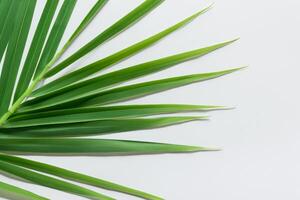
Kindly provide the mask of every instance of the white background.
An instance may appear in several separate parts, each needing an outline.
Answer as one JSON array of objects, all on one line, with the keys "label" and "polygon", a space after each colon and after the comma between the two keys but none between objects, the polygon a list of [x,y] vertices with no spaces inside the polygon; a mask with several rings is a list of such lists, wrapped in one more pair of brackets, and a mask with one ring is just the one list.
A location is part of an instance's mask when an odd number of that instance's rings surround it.
[{"label": "white background", "polygon": [[[239,41],[202,58],[184,63],[166,71],[134,81],[150,80],[178,75],[214,71],[233,67],[250,66],[245,70],[217,79],[180,88],[134,101],[141,103],[183,103],[233,106],[237,109],[207,113],[212,119],[206,122],[195,122],[161,129],[124,133],[107,136],[104,138],[115,138],[154,141],[207,146],[223,148],[220,152],[186,154],[113,157],[30,157],[36,160],[45,162],[113,181],[159,195],[169,200],[246,200],[281,199],[296,200],[300,199],[300,165],[299,158],[300,146],[299,123],[299,111],[300,59],[299,61],[300,27],[299,0],[272,1],[268,0],[214,0],[215,5],[213,9],[190,24],[152,47],[112,68],[113,70],[169,55],[240,37]],[[73,67],[79,67],[104,57],[162,30],[212,3],[208,0],[167,0],[145,18],[125,32],[95,50],[83,59],[75,63]],[[75,43],[67,54],[69,55],[96,35],[143,1],[135,0],[111,0],[88,28]],[[1,177],[0,179],[34,191],[55,200],[78,200],[83,198],[50,189]],[[64,38],[66,40],[95,1],[79,0]],[[96,190],[123,200],[132,200],[137,198],[112,192]],[[39,17],[44,1],[38,1],[39,10],[35,16]],[[32,26],[38,25],[36,19]]]}]

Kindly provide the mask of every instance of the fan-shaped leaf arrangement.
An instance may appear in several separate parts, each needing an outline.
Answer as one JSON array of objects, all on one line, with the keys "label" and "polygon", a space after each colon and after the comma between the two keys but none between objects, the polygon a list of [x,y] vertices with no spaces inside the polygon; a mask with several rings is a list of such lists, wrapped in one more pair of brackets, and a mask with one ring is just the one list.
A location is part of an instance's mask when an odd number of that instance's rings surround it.
[{"label": "fan-shaped leaf arrangement", "polygon": [[[138,141],[78,138],[85,136],[109,134],[128,131],[157,128],[197,120],[207,119],[205,116],[181,116],[185,112],[197,112],[214,110],[223,108],[218,106],[173,104],[125,105],[120,106],[111,104],[127,101],[189,84],[219,77],[240,69],[238,68],[215,72],[174,77],[124,86],[119,85],[134,79],[164,70],[191,59],[195,59],[232,43],[234,40],[213,45],[143,63],[100,75],[95,74],[110,67],[147,48],[184,26],[208,10],[209,8],[204,9],[168,28],[154,35],[93,63],[74,70],[44,85],[40,84],[46,79],[55,75],[89,53],[97,47],[116,36],[131,26],[160,4],[163,0],[146,0],[63,61],[57,63],[61,57],[109,0],[98,0],[61,49],[57,49],[76,5],[76,0],[64,0],[60,5],[58,0],[50,0],[46,1],[32,40],[28,42],[28,36],[37,0],[0,0],[0,57],[2,61],[0,84],[0,168],[1,172],[44,186],[92,199],[98,199],[109,200],[113,198],[79,186],[76,182],[124,193],[151,200],[163,199],[147,193],[114,183],[39,162],[13,156],[13,154],[66,154],[93,155],[112,154],[116,155],[172,153],[204,151],[215,150],[210,148]],[[0,195],[9,198],[15,198],[40,200],[45,198],[15,186],[0,182]],[[173,113],[181,113],[180,116],[158,116]],[[24,54],[25,44],[29,45],[28,53]],[[22,57],[26,61],[21,64]]]}]

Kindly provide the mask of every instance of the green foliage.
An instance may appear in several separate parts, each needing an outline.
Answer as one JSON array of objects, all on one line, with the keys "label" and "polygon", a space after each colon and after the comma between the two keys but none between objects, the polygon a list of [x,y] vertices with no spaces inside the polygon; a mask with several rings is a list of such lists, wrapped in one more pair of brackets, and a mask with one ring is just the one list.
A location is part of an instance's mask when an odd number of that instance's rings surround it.
[{"label": "green foliage", "polygon": [[111,190],[117,191],[130,194],[139,197],[150,199],[160,199],[160,198],[144,192],[133,189],[120,185],[107,181],[89,176],[79,173],[68,170],[47,164],[34,161],[13,156],[8,155],[0,154],[0,160],[6,162],[26,168],[42,172],[44,173],[53,175],[57,177],[63,178],[69,180],[78,182],[106,189]]},{"label": "green foliage", "polygon": [[[236,40],[216,44],[143,63],[100,75],[95,74],[132,56],[149,47],[181,28],[207,11],[210,7],[203,9],[181,21],[156,34],[100,60],[61,76],[45,85],[42,85],[43,81],[66,68],[105,42],[113,38],[140,20],[160,4],[164,0],[146,0],[64,60],[58,63],[59,59],[105,5],[109,5],[109,0],[98,0],[59,51],[58,48],[77,2],[76,0],[64,0],[60,7],[57,0],[47,0],[31,42],[27,40],[37,0],[0,0],[0,60],[3,59],[0,80],[0,92],[1,96],[0,107],[0,173],[5,173],[36,184],[92,199],[112,200],[113,198],[75,184],[81,183],[136,196],[144,199],[155,200],[162,200],[160,197],[118,184],[47,164],[13,156],[12,154],[29,155],[33,154],[88,155],[122,155],[176,153],[181,153],[218,150],[212,148],[152,142],[106,139],[75,138],[98,135],[157,128],[198,120],[206,120],[206,116],[186,116],[180,114],[191,112],[197,113],[223,109],[225,107],[208,105],[163,104],[129,105],[116,106],[112,104],[146,96],[182,86],[215,78],[234,72],[241,68],[237,68],[214,72],[173,77],[123,86],[118,86],[126,82],[164,70],[186,61],[198,58],[230,44]],[[0,182],[0,196],[11,199],[19,198],[23,199],[44,200],[45,198],[15,186]],[[24,51],[26,43],[30,46],[27,55]],[[176,116],[160,116],[163,115],[176,114]],[[21,65],[22,57],[25,62]]]},{"label": "green foliage", "polygon": [[0,80],[0,85],[3,87],[0,87],[1,100],[0,105],[0,115],[3,115],[7,110],[10,104],[19,68],[20,68],[20,64],[28,34],[32,19],[34,10],[36,4],[36,0],[25,0],[18,2],[14,1],[11,3],[14,11],[12,11],[17,13],[15,17],[8,22],[12,24],[12,30],[11,28],[12,34],[8,37],[10,37],[7,47],[7,51],[2,69]]},{"label": "green foliage", "polygon": [[48,199],[23,189],[9,184],[3,183],[5,182],[0,182],[0,196],[1,196],[8,199],[22,199],[39,200],[48,200]]}]

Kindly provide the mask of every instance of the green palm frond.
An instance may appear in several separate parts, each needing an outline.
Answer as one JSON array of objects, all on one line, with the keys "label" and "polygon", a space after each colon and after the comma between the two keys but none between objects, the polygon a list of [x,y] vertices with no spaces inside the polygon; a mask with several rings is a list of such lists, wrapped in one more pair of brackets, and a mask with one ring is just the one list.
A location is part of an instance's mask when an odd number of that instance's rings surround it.
[{"label": "green palm frond", "polygon": [[37,195],[31,192],[15,186],[2,182],[0,182],[0,193],[2,197],[9,199],[22,199],[39,200],[48,200],[47,198]]},{"label": "green palm frond", "polygon": [[[113,198],[75,184],[80,183],[123,193],[150,200],[159,200],[163,198],[125,186],[50,165],[14,156],[12,154],[31,155],[69,155],[119,155],[180,153],[219,150],[213,148],[142,141],[107,139],[90,139],[85,137],[93,135],[100,135],[164,127],[196,120],[206,120],[205,112],[224,109],[226,107],[209,105],[167,104],[143,104],[112,105],[115,103],[124,102],[194,83],[213,79],[236,71],[242,68],[234,68],[221,71],[172,77],[122,86],[123,83],[164,70],[189,60],[198,58],[224,47],[236,41],[232,40],[161,58],[127,67],[123,69],[97,75],[97,73],[114,65],[148,48],[198,17],[208,11],[210,7],[203,9],[156,34],[97,61],[69,72],[44,85],[44,81],[60,72],[107,41],[112,39],[136,23],[161,4],[164,0],[146,0],[126,15],[118,20],[71,55],[60,62],[58,61],[81,33],[104,7],[109,4],[109,0],[98,0],[62,47],[58,49],[77,3],[77,0],[62,0],[62,4],[57,0],[47,0],[34,33],[32,41],[27,41],[36,8],[37,0],[0,0],[0,55],[3,65],[0,69],[0,172],[29,182],[91,199],[112,200]],[[24,199],[43,200],[47,198],[0,181],[0,196],[10,199]],[[182,115],[192,112],[197,116]],[[25,45],[29,45],[29,51],[25,52]]]}]

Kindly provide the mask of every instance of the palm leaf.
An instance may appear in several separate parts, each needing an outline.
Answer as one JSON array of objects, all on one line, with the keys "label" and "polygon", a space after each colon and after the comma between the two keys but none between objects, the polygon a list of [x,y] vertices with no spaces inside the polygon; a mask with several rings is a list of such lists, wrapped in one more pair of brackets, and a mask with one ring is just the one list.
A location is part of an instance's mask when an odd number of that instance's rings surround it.
[{"label": "palm leaf", "polygon": [[2,0],[0,7],[0,19],[2,19],[0,22],[0,60],[2,60],[3,55],[7,46],[12,30],[13,26],[13,23],[11,23],[11,19],[15,16],[16,3],[12,3],[8,0]]},{"label": "palm leaf", "polygon": [[[126,48],[105,58],[88,65],[77,70],[71,73],[61,77],[53,81],[34,91],[31,95],[33,97],[38,97],[67,86],[75,82],[77,82],[91,75],[112,65],[128,57],[133,55],[146,48],[150,46],[172,33],[182,27],[196,18],[207,11],[211,7],[207,7],[191,16],[176,24],[148,38]],[[47,77],[47,73],[45,76]]]},{"label": "palm leaf", "polygon": [[34,10],[36,2],[36,0],[26,0],[22,1],[14,1],[12,4],[15,13],[17,11],[15,18],[10,19],[9,23],[13,23],[13,30],[8,47],[7,46],[7,51],[4,62],[0,79],[0,93],[2,97],[0,104],[0,116],[4,114],[8,109],[11,102],[13,91],[19,68],[19,64],[20,64],[28,34],[31,23]]},{"label": "palm leaf", "polygon": [[95,94],[83,99],[83,102],[81,102],[80,106],[103,105],[113,103],[126,101],[137,98],[156,93],[171,89],[193,83],[207,80],[215,78],[231,73],[240,69],[241,68],[232,69],[223,71],[215,72],[200,74],[189,75],[176,77],[147,82],[136,84],[121,87],[106,91]]},{"label": "palm leaf", "polygon": [[83,94],[91,94],[92,92],[99,91],[130,80],[151,74],[156,72],[161,71],[180,63],[192,59],[202,56],[225,46],[235,41],[235,40],[227,42],[221,43],[210,46],[190,51],[148,62],[140,64],[120,70],[119,70],[100,76],[84,81],[82,81],[76,84],[72,84],[71,86],[60,89],[56,87],[57,91],[36,98],[28,102],[38,102],[42,100],[47,99],[47,104],[52,105],[53,103],[58,104],[63,101],[63,102],[77,99],[83,97]]},{"label": "palm leaf", "polygon": [[44,43],[45,42],[48,31],[58,4],[58,0],[54,0],[52,1],[47,1],[34,36],[31,45],[30,49],[27,55],[26,60],[19,79],[14,98],[15,100],[19,98],[21,94],[25,91],[29,84],[31,80],[42,51]]},{"label": "palm leaf", "polygon": [[100,11],[108,1],[109,0],[98,0],[92,8],[85,17],[77,28],[65,44],[63,48],[65,51],[73,42],[80,34],[89,24]]},{"label": "palm leaf", "polygon": [[0,196],[1,196],[8,199],[22,199],[39,200],[48,200],[47,198],[40,196],[28,191],[18,187],[8,184],[5,183],[0,181]]},{"label": "palm leaf", "polygon": [[72,55],[47,73],[47,76],[51,76],[55,74],[71,64],[91,51],[106,41],[127,28],[142,17],[144,16],[153,9],[161,3],[162,3],[162,0],[145,0],[142,4],[129,13],[107,29],[92,40]]},{"label": "palm leaf", "polygon": [[3,126],[7,128],[12,127],[21,127],[42,125],[61,124],[70,123],[91,121],[102,120],[114,119],[127,118],[140,117],[163,114],[184,112],[195,111],[206,111],[220,109],[224,107],[217,106],[195,105],[157,104],[151,105],[133,105],[113,106],[99,107],[87,108],[69,109],[54,111],[43,112],[30,114],[20,114],[13,117],[8,120]]},{"label": "palm leaf", "polygon": [[[65,1],[65,3],[62,7],[59,15],[49,37],[48,42],[41,58],[40,57],[45,40],[58,3],[58,0],[48,1],[45,6],[41,17],[34,37],[21,74],[19,79],[19,83],[15,93],[15,99],[18,99],[23,92],[25,91],[29,84],[36,69],[42,70],[40,68],[46,64],[53,56],[56,51],[61,38],[74,7],[76,2],[74,1]],[[84,29],[101,9],[107,1],[105,0],[99,0],[93,7],[75,31],[64,46],[63,48],[65,51],[68,47]],[[40,61],[37,67],[37,65],[39,58]]]},{"label": "palm leaf", "polygon": [[88,107],[98,105],[104,105],[113,103],[126,101],[137,98],[156,93],[171,89],[193,83],[207,80],[215,78],[231,73],[242,68],[237,68],[223,71],[207,73],[190,75],[176,77],[170,78],[147,82],[136,84],[120,87],[105,91],[96,92],[91,94],[87,91],[82,95],[75,99],[69,98],[71,99],[66,98],[54,101],[50,98],[43,101],[33,100],[25,102],[19,110],[19,112],[28,112],[58,109],[63,108]]},{"label": "palm leaf", "polygon": [[[154,154],[163,153],[181,153],[218,150],[210,148],[163,143],[108,139],[74,138],[80,136],[99,135],[163,127],[196,120],[205,120],[205,116],[160,116],[164,114],[168,114],[188,112],[204,112],[224,108],[219,106],[172,104],[126,105],[114,106],[109,104],[127,101],[193,83],[219,77],[238,70],[240,68],[214,72],[181,76],[123,86],[117,86],[128,81],[155,73],[191,59],[197,58],[227,45],[235,40],[198,49],[139,64],[91,78],[96,73],[128,58],[149,47],[190,22],[207,11],[210,7],[206,8],[158,33],[117,52],[107,57],[68,73],[38,88],[44,80],[58,73],[96,48],[125,30],[145,16],[164,0],[146,0],[63,61],[57,64],[61,57],[109,0],[98,0],[65,43],[58,49],[76,4],[77,0],[64,0],[58,9],[58,0],[47,0],[30,44],[26,41],[28,36],[37,0],[0,0],[0,58],[3,62],[0,79],[0,153],[0,168],[1,172],[44,186],[92,199],[114,199],[107,196],[66,181],[61,179],[73,181],[124,193],[151,200],[161,200],[162,198],[134,189],[53,166],[29,160],[8,155],[2,153],[32,155],[30,154],[114,155]],[[12,199],[16,197],[24,199],[47,199],[22,189],[5,183],[0,182],[0,195]],[[24,53],[26,42],[29,46],[28,54]],[[22,58],[25,65],[20,66]]]},{"label": "palm leaf", "polygon": [[[65,137],[73,137],[95,135],[99,135],[115,133],[123,132],[128,131],[133,131],[147,129],[151,129],[169,126],[181,123],[184,123],[196,120],[204,120],[208,118],[204,117],[184,116],[186,117],[170,117],[148,118],[117,119],[107,120],[102,120],[83,122],[61,124],[49,125],[43,125],[27,127],[13,128],[4,128],[0,129],[0,135],[3,139],[3,137]],[[14,123],[10,125],[13,127],[19,126]]]},{"label": "palm leaf", "polygon": [[217,150],[217,149],[202,147],[182,145],[160,143],[148,142],[137,141],[121,140],[97,139],[65,139],[63,138],[59,139],[53,138],[55,139],[46,138],[48,139],[34,139],[12,138],[10,139],[4,138],[0,140],[0,151],[8,153],[29,154],[62,154],[83,155],[87,154],[92,155],[126,155],[147,154],[170,153],[180,153],[189,152],[208,151]]},{"label": "palm leaf", "polygon": [[[76,2],[76,0],[65,0],[61,8],[54,24],[52,28],[49,36],[46,43],[42,54],[38,64],[36,68],[34,77],[36,78],[43,70],[47,65],[53,58],[56,52],[63,35],[63,34],[70,19],[72,13],[74,9]],[[60,52],[61,52],[65,50],[61,50]]]},{"label": "palm leaf", "polygon": [[0,161],[0,170],[15,176],[26,180],[37,184],[56,189],[73,194],[74,194],[85,197],[90,199],[109,200],[114,200],[114,199],[96,192],[90,190],[74,184],[58,179],[35,172],[12,164],[8,162]]},{"label": "palm leaf", "polygon": [[144,192],[127,187],[117,184],[104,180],[96,178],[86,175],[72,171],[61,168],[51,165],[30,160],[18,157],[2,154],[0,154],[0,160],[16,165],[26,168],[38,171],[56,176],[62,178],[69,180],[78,182],[106,189],[124,193],[151,200],[161,200],[161,198]]}]

